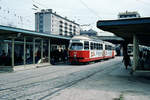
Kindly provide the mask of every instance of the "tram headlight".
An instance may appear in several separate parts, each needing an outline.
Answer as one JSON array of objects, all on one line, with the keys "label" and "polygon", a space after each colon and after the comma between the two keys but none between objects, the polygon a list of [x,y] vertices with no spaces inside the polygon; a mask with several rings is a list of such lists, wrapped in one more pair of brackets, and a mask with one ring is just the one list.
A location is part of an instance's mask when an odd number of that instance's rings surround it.
[{"label": "tram headlight", "polygon": [[74,53],[74,58],[76,58],[76,55]]}]

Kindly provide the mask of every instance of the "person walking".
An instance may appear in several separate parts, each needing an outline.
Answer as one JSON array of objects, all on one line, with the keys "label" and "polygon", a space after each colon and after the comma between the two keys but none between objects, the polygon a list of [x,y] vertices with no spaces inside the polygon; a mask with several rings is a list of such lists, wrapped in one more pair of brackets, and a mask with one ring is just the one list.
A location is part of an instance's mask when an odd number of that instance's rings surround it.
[{"label": "person walking", "polygon": [[128,55],[124,56],[122,62],[124,62],[125,67],[127,70],[128,66],[131,66],[131,62],[130,57],[131,56]]}]

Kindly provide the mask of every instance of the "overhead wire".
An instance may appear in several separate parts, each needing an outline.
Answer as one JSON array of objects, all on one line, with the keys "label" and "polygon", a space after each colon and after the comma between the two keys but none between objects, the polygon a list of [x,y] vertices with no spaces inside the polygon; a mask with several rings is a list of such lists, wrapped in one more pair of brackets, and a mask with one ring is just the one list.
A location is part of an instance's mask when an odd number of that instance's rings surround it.
[{"label": "overhead wire", "polygon": [[[89,7],[83,0],[79,0],[82,5],[84,6],[92,13],[99,19],[102,19],[102,17],[100,17],[98,13],[94,10]],[[107,12],[101,12],[105,15],[112,15],[117,13]]]},{"label": "overhead wire", "polygon": [[83,0],[79,0],[81,4],[87,8],[88,10],[99,18],[101,18],[98,13],[89,7]]},{"label": "overhead wire", "polygon": [[[49,8],[43,4],[40,3],[34,0],[32,0],[32,2],[37,4],[47,9]],[[35,8],[39,8],[40,9],[37,5],[33,4],[33,5]]]}]

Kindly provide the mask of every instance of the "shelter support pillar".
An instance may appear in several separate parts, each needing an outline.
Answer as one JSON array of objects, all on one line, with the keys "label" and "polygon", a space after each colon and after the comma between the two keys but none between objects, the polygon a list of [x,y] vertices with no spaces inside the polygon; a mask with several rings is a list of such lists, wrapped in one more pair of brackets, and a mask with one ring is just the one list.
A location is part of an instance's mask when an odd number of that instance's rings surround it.
[{"label": "shelter support pillar", "polygon": [[50,45],[50,38],[48,41],[48,62],[50,63],[51,58],[50,53],[51,48]]},{"label": "shelter support pillar", "polygon": [[133,37],[133,66],[132,67],[134,72],[136,69],[137,69],[139,57],[139,43],[138,38],[135,34]]},{"label": "shelter support pillar", "polygon": [[11,63],[12,61],[12,67],[14,67],[14,43],[15,39],[13,37],[12,40],[12,48],[11,53],[12,51],[11,59],[12,57]]},{"label": "shelter support pillar", "polygon": [[43,64],[43,39],[41,39],[41,61]]},{"label": "shelter support pillar", "polygon": [[24,66],[26,63],[26,37],[24,37]]},{"label": "shelter support pillar", "polygon": [[33,38],[33,64],[35,64],[35,38]]}]

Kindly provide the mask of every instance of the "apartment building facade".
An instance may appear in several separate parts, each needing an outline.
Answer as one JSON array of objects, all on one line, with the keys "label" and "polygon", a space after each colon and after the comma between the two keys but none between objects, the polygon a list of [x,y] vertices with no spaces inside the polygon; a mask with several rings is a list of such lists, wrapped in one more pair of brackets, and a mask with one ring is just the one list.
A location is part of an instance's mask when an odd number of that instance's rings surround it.
[{"label": "apartment building facade", "polygon": [[35,13],[35,31],[40,32],[42,32],[46,34],[51,34],[60,35],[69,36],[80,35],[80,25],[76,23],[75,22],[70,20],[65,17],[59,16],[61,15],[56,14],[56,12],[53,12],[52,9],[45,9],[47,10],[42,10],[39,12]]}]

